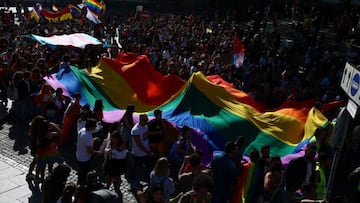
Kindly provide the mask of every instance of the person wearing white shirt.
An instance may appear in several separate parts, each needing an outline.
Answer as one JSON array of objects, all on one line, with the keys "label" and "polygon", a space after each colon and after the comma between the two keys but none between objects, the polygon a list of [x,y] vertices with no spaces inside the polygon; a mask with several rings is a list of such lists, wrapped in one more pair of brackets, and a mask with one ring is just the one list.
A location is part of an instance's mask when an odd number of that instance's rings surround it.
[{"label": "person wearing white shirt", "polygon": [[120,188],[121,182],[121,175],[125,173],[127,156],[128,156],[128,151],[120,133],[120,131],[116,130],[112,132],[111,133],[110,139],[107,139],[107,144],[104,151],[105,158],[104,167],[105,174],[107,175],[107,182],[106,187],[109,188],[112,182],[114,183],[114,187],[115,191],[119,194],[121,193]]},{"label": "person wearing white shirt", "polygon": [[92,155],[99,155],[102,153],[93,149],[93,145],[94,141],[98,141],[98,138],[94,138],[93,139],[92,134],[96,129],[97,125],[97,121],[94,119],[87,119],[86,122],[85,127],[83,128],[78,132],[76,150],[76,156],[79,167],[78,176],[78,184],[84,184],[87,173],[91,170],[91,159]]},{"label": "person wearing white shirt", "polygon": [[150,163],[149,159],[155,155],[150,151],[149,143],[147,135],[148,129],[147,122],[148,124],[148,118],[146,114],[141,114],[139,117],[139,123],[135,124],[131,131],[132,141],[132,151],[134,162],[134,170],[132,170],[131,180],[132,178],[131,186],[134,188],[139,189],[140,183],[138,181],[143,180],[147,181],[151,168],[150,167]]}]

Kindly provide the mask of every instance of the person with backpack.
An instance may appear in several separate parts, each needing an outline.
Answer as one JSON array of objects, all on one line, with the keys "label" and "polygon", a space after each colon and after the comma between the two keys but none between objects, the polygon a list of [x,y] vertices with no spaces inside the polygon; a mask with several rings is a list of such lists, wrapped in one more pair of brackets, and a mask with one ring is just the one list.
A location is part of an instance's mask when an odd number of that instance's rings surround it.
[{"label": "person with backpack", "polygon": [[168,201],[169,203],[170,195],[174,193],[175,189],[173,180],[169,177],[170,168],[169,167],[169,162],[167,158],[165,157],[161,157],[157,162],[153,170],[150,175],[150,188],[152,185],[159,184],[162,186],[166,200],[167,203]]}]

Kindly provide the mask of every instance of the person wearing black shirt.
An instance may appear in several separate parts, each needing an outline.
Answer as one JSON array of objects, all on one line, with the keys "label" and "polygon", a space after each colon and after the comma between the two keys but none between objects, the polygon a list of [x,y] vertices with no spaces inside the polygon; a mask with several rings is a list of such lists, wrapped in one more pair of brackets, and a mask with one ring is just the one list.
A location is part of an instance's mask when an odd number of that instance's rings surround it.
[{"label": "person wearing black shirt", "polygon": [[162,111],[158,109],[154,111],[154,114],[155,118],[151,120],[148,124],[148,133],[147,133],[149,140],[150,147],[151,151],[152,151],[160,157],[165,155],[164,152],[165,151],[164,146],[164,141],[163,136],[166,129],[165,121],[162,117]]}]

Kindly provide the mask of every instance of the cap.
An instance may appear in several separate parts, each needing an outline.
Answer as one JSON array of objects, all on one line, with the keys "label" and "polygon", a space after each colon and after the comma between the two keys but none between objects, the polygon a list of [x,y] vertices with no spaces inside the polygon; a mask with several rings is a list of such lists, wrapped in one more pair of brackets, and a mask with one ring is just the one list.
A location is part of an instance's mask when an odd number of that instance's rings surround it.
[{"label": "cap", "polygon": [[155,117],[156,116],[161,114],[163,112],[159,109],[156,109],[154,112]]}]

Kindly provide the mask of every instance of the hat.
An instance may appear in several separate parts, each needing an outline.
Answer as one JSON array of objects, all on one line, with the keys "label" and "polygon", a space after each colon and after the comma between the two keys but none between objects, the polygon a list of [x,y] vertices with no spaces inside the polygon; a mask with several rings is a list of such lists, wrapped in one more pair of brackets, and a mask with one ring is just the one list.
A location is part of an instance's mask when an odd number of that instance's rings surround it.
[{"label": "hat", "polygon": [[133,112],[135,112],[135,106],[131,104],[127,106],[126,111]]},{"label": "hat", "polygon": [[156,116],[161,114],[163,112],[159,109],[156,109],[154,112],[155,117]]}]

